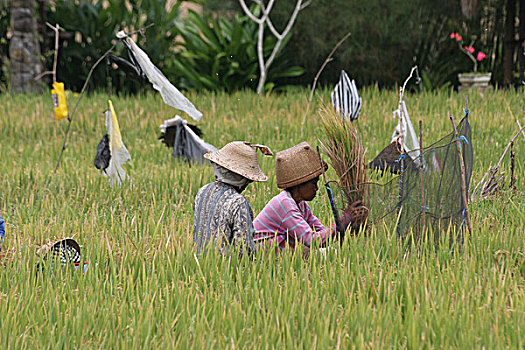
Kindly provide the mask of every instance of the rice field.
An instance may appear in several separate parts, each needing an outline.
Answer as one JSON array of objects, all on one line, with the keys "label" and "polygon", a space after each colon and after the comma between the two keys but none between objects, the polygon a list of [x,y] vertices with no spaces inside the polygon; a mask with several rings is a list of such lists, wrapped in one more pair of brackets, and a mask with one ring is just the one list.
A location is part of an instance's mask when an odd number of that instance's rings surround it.
[{"label": "rice field", "polygon": [[[93,165],[97,144],[105,132],[104,115],[108,96],[100,93],[84,97],[72,122],[70,139],[58,172],[53,171],[65,136],[66,120],[55,122],[50,95],[36,96],[0,94],[0,215],[6,222],[6,234],[3,250],[16,248],[16,258],[0,268],[0,348],[345,348],[525,348],[525,142],[523,137],[515,144],[517,191],[507,190],[488,200],[471,202],[470,208],[474,234],[463,246],[410,246],[395,237],[395,217],[373,227],[368,236],[348,237],[343,247],[334,244],[324,259],[314,252],[306,262],[299,254],[286,253],[277,258],[268,252],[258,254],[255,259],[210,255],[197,259],[192,242],[193,199],[199,188],[213,179],[212,166],[189,166],[172,158],[170,151],[158,140],[160,123],[174,115],[174,110],[164,105],[158,94],[112,97],[124,142],[134,161],[127,167],[133,182],[113,189]],[[205,115],[200,123],[206,141],[220,147],[235,139],[267,144],[275,152],[306,140],[315,147],[323,136],[317,112],[323,103],[329,103],[329,91],[317,91],[303,130],[300,124],[306,109],[307,89],[259,97],[250,91],[231,94],[193,93],[188,96]],[[511,136],[517,131],[516,119],[525,124],[525,93],[502,91],[470,95],[474,167],[471,190],[490,165],[496,163]],[[399,98],[395,92],[370,88],[362,90],[363,106],[359,122],[368,162],[389,143],[396,122],[391,118]],[[448,110],[460,121],[465,98],[451,91],[406,95],[405,100],[414,125],[421,118],[425,145],[451,131]],[[37,270],[35,252],[42,243],[62,237],[74,237],[82,247],[83,259],[88,262],[87,272]],[[260,157],[261,168],[269,177],[268,183],[252,183],[244,193],[256,215],[277,192],[273,157]],[[328,224],[332,216],[323,190],[310,205],[322,222]],[[68,95],[70,112],[77,97]],[[337,179],[332,168],[326,175],[333,180]],[[509,161],[504,162],[508,182]]]}]

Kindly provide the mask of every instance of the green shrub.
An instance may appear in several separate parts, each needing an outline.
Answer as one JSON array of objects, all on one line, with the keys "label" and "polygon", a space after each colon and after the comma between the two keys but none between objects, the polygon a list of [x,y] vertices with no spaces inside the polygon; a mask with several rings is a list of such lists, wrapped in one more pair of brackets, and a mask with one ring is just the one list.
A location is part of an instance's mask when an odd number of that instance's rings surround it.
[{"label": "green shrub", "polygon": [[[335,85],[341,69],[345,69],[350,76],[355,79],[359,86],[379,84],[380,88],[402,83],[409,73],[412,66],[417,64],[423,76],[423,83],[426,88],[435,89],[451,83],[457,84],[457,73],[470,69],[470,62],[453,45],[448,36],[453,31],[460,31],[465,39],[477,36],[476,47],[484,48],[488,58],[482,63],[486,69],[492,71],[494,80],[501,81],[503,77],[503,60],[502,49],[504,0],[480,0],[473,20],[467,20],[461,11],[460,0],[372,0],[368,1],[354,0],[315,0],[299,14],[291,34],[291,39],[283,54],[305,69],[305,74],[293,82],[304,85],[311,84],[320,67],[335,44],[347,33],[352,34],[336,52],[332,60],[325,68],[318,81],[320,85]],[[288,19],[297,0],[276,1],[270,15],[277,28],[282,28]],[[207,12],[218,12],[226,16],[242,11],[237,0],[207,0],[204,7]]]},{"label": "green shrub", "polygon": [[[181,77],[180,86],[184,88],[191,88],[213,90],[222,90],[230,92],[245,88],[255,89],[259,78],[259,70],[256,46],[258,25],[245,16],[237,14],[230,20],[222,18],[217,21],[211,16],[202,16],[190,10],[187,20],[177,26],[184,40],[180,45],[181,49],[173,63]],[[271,89],[282,78],[297,77],[303,73],[303,69],[297,66],[289,66],[281,50],[269,71],[265,89]],[[275,37],[267,36],[264,40],[264,56],[269,57],[276,43]],[[283,47],[287,44],[283,43]]]},{"label": "green shrub", "polygon": [[[179,11],[180,2],[177,2],[168,12],[164,0],[132,0],[124,2],[116,1],[105,2],[101,1],[95,2],[91,0],[57,0],[54,7],[49,7],[48,18],[49,22],[58,24],[66,30],[61,36],[57,74],[59,80],[66,82],[66,87],[77,91],[81,89],[93,64],[117,41],[115,34],[121,30],[131,31],[153,24],[146,32],[145,38],[139,35],[136,39],[141,47],[147,52],[151,59],[168,77],[171,73],[169,59],[173,54],[173,43],[178,33],[175,24]],[[134,91],[139,88],[135,83],[126,78],[123,72],[110,69],[109,73],[113,84],[117,91]],[[106,64],[102,62],[94,72],[90,82],[89,89],[106,86]],[[116,49],[115,53],[127,58],[124,46],[119,44]],[[47,65],[51,66],[53,57],[48,57]]]}]

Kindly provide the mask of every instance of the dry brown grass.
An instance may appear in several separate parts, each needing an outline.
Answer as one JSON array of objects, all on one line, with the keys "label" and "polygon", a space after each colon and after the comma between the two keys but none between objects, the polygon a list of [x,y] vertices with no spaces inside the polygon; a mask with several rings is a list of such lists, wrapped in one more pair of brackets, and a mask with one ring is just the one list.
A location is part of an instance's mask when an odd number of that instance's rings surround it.
[{"label": "dry brown grass", "polygon": [[325,105],[321,108],[319,113],[325,137],[320,141],[324,153],[328,154],[332,166],[335,170],[347,198],[347,205],[359,200],[368,203],[368,190],[366,185],[367,181],[366,164],[366,150],[363,145],[361,133],[356,124],[344,119],[330,106]]}]

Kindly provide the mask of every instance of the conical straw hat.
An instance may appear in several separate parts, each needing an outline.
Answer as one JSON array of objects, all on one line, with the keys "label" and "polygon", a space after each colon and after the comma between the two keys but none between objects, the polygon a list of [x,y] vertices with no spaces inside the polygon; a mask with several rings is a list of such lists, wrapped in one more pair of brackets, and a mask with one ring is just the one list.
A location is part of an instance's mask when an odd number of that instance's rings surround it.
[{"label": "conical straw hat", "polygon": [[[290,188],[308,181],[320,175],[323,171],[319,155],[315,149],[310,146],[307,142],[301,142],[301,143],[288,149],[278,152],[276,156],[276,170],[277,186],[282,189]],[[324,168],[327,169],[327,164],[323,161]]]},{"label": "conical straw hat", "polygon": [[241,175],[253,181],[263,182],[267,181],[268,178],[259,167],[258,158],[256,148],[259,148],[264,155],[273,155],[268,147],[261,145],[256,145],[241,141],[227,143],[221,150],[206,153],[203,157],[233,172]]}]

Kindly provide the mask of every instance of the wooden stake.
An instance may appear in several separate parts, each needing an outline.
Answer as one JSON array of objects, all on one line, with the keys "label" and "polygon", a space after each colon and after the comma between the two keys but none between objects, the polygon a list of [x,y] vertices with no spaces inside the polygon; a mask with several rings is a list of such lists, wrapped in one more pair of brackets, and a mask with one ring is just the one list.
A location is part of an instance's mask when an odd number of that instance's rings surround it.
[{"label": "wooden stake", "polygon": [[517,189],[516,185],[515,168],[515,151],[514,153],[513,144],[514,144],[512,141],[510,149],[510,169],[511,167],[510,186],[509,184],[510,189],[516,191]]},{"label": "wooden stake", "polygon": [[38,75],[33,78],[34,80],[38,80],[47,75],[52,74],[53,78],[53,83],[56,83],[57,61],[58,61],[59,39],[59,32],[61,28],[60,27],[58,23],[54,28],[50,23],[46,22],[46,25],[50,28],[55,32],[55,48],[54,53],[53,70],[51,71],[46,71]]},{"label": "wooden stake", "polygon": [[456,140],[457,151],[458,151],[460,162],[461,176],[462,196],[465,214],[465,218],[470,236],[472,233],[472,228],[468,208],[468,197],[466,191],[466,185],[465,166],[460,142],[459,137],[453,117],[449,111],[449,118],[450,118]]},{"label": "wooden stake", "polygon": [[[414,66],[411,70],[410,74],[406,80],[405,80],[403,85],[400,89],[399,96],[399,115],[400,135],[397,140],[398,144],[400,147],[400,167],[401,171],[400,176],[400,188],[399,192],[398,213],[398,218],[401,211],[401,203],[403,195],[405,163],[405,159],[406,155],[404,144],[404,136],[403,113],[403,97],[406,86],[408,82],[412,77],[415,70],[417,70],[417,66]],[[400,237],[399,222],[398,220],[397,231],[397,237]]]},{"label": "wooden stake", "polygon": [[71,123],[78,107],[80,101],[81,101],[92,74],[94,70],[103,59],[116,47],[116,43],[99,58],[91,68],[85,81],[71,114],[67,117],[68,123],[63,143],[54,171],[56,173],[58,169],[64,152],[67,147],[67,142],[70,131]]},{"label": "wooden stake", "polygon": [[521,123],[520,125],[518,118],[516,121],[522,134],[524,138],[524,142],[525,140],[525,131],[524,133],[521,125]]},{"label": "wooden stake", "polygon": [[485,174],[480,182],[475,186],[473,193],[472,198],[474,198],[474,194],[477,193],[479,187],[480,198],[481,196],[482,198],[485,191],[485,187],[491,182],[491,179],[495,177],[501,166],[503,161],[506,154],[509,150],[511,146],[515,141],[518,136],[525,130],[525,125],[520,128],[516,134],[515,134],[507,145],[498,162],[494,168],[489,168]]},{"label": "wooden stake", "polygon": [[400,178],[399,196],[398,205],[397,207],[398,219],[396,231],[397,236],[399,239],[401,234],[400,231],[400,223],[401,207],[401,203],[403,198],[404,180],[404,170],[406,153],[404,152],[404,148],[402,144],[399,146],[401,147],[400,154],[401,152],[400,161],[400,175],[399,180]]},{"label": "wooden stake", "polygon": [[423,148],[422,129],[422,122],[423,121],[419,120],[419,124],[420,158],[420,168],[421,190],[421,199],[422,221],[422,229],[421,233],[424,235],[425,231],[426,221],[426,217],[425,213],[426,209],[425,201],[424,186],[424,171],[423,156],[422,152]]},{"label": "wooden stake", "polygon": [[307,107],[302,119],[301,126],[301,136],[303,133],[304,125],[306,120],[313,97],[317,82],[319,77],[327,64],[331,61],[333,56],[335,52],[351,34],[349,31],[333,48],[321,66],[314,78],[312,86],[308,100]]},{"label": "wooden stake", "polygon": [[[83,97],[87,86],[89,82],[94,70],[112,51],[116,47],[117,43],[115,42],[94,64],[91,68],[80,92],[71,114],[67,117],[68,123],[62,147],[58,157],[56,165],[54,171],[56,173],[60,165],[62,157],[64,152],[67,147],[67,141],[70,133],[71,123],[76,112],[79,104]],[[144,30],[154,25],[153,23],[149,25],[140,29],[127,34],[125,35],[128,36],[137,33],[143,34]]]},{"label": "wooden stake", "polygon": [[400,133],[399,140],[402,147],[402,153],[403,155],[405,151],[404,148],[405,140],[404,133],[405,133],[403,121],[403,98],[407,83],[412,78],[413,74],[417,69],[417,66],[413,66],[411,70],[410,74],[404,82],[403,86],[400,88],[399,97],[399,113]]},{"label": "wooden stake", "polygon": [[52,27],[55,32],[55,50],[54,54],[53,73],[53,82],[56,83],[56,75],[57,69],[58,55],[59,39],[59,35],[60,27],[58,23],[57,23],[55,28]]}]

